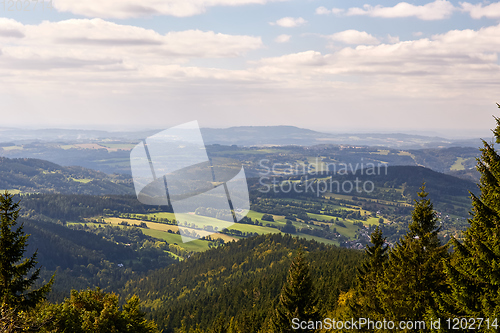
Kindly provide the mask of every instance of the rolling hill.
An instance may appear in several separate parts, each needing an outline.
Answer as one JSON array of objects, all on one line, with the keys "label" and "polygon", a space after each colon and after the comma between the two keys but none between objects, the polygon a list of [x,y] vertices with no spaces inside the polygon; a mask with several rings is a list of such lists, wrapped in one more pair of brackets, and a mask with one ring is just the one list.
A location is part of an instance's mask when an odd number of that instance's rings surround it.
[{"label": "rolling hill", "polygon": [[13,193],[44,193],[87,194],[97,195],[112,194],[134,194],[131,178],[127,176],[117,175],[108,175],[102,172],[97,171],[77,166],[64,167],[54,163],[39,159],[23,158],[9,159],[11,158],[0,157],[0,190],[8,190]]}]

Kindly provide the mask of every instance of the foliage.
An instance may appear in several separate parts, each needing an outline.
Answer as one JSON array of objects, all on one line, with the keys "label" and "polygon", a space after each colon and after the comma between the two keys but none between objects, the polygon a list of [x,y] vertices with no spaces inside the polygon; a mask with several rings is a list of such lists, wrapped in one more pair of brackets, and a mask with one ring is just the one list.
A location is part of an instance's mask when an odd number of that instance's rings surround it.
[{"label": "foliage", "polygon": [[64,332],[81,333],[112,333],[116,332],[127,333],[158,333],[155,323],[145,319],[145,313],[140,310],[140,299],[136,296],[132,296],[123,307],[121,311],[118,305],[118,296],[113,293],[104,293],[98,288],[93,290],[90,289],[82,291],[72,290],[70,298],[65,300],[63,304],[49,305],[49,311],[54,319],[45,331],[52,333]]},{"label": "foliage", "polygon": [[20,208],[19,203],[14,201],[13,196],[6,191],[4,194],[0,195],[0,331],[5,332],[15,332],[34,329],[43,324],[38,322],[29,316],[29,312],[45,299],[46,295],[50,290],[54,280],[54,274],[51,278],[49,282],[35,289],[35,284],[39,278],[41,268],[35,269],[37,262],[37,251],[29,258],[23,258],[26,250],[28,237],[24,232],[22,224],[16,228]]},{"label": "foliage", "polygon": [[21,204],[23,216],[33,219],[40,219],[40,217],[46,217],[53,220],[74,221],[80,221],[88,217],[95,217],[101,215],[117,215],[131,213],[141,214],[160,211],[171,211],[170,206],[148,206],[140,203],[135,196],[129,195],[108,195],[104,196],[73,194],[31,194],[23,196]]},{"label": "foliage", "polygon": [[205,331],[213,328],[219,315],[223,314],[225,326],[229,327],[232,316],[233,327],[244,332],[267,332],[265,325],[269,320],[269,316],[285,282],[294,253],[302,246],[310,263],[310,273],[318,294],[318,308],[326,309],[336,307],[338,295],[351,287],[356,269],[364,255],[360,251],[350,250],[280,234],[268,234],[228,243],[201,253],[197,253],[185,260],[169,267],[152,272],[145,278],[137,278],[129,282],[120,293],[123,297],[136,294],[142,299],[147,310],[151,310],[151,317],[165,333],[172,332],[184,326],[186,331],[197,328]]},{"label": "foliage", "polygon": [[[388,257],[387,253],[388,247],[382,234],[382,232],[378,227],[371,233],[371,246],[367,245],[365,251],[368,257],[363,264],[358,270],[355,287],[350,296],[344,293],[343,297],[350,297],[340,302],[349,306],[348,313],[349,316],[358,317],[366,316],[366,314],[376,314],[381,308],[381,303],[378,292],[378,284],[383,278],[384,271],[386,267]],[[373,317],[372,320],[380,319]]]},{"label": "foliage", "polygon": [[296,256],[291,263],[286,283],[284,285],[279,296],[278,302],[271,321],[273,332],[301,332],[304,330],[296,330],[292,328],[292,321],[295,317],[302,321],[314,321],[319,320],[319,313],[317,307],[317,296],[315,292],[309,271],[309,266],[304,256],[303,250],[299,248]]},{"label": "foliage", "polygon": [[[454,238],[450,240],[455,250],[453,260],[445,266],[451,293],[440,297],[441,303],[441,313],[450,317],[475,318],[497,318],[500,314],[500,286],[499,282],[500,270],[498,263],[500,259],[500,203],[498,199],[500,195],[500,156],[495,149],[494,144],[483,141],[483,146],[480,157],[477,161],[477,168],[481,175],[479,186],[481,193],[480,197],[471,194],[473,208],[472,217],[469,221],[470,227],[465,231],[463,243]],[[500,143],[500,119],[495,117],[497,125],[493,132],[496,139],[496,143]],[[497,331],[491,327],[487,331]]]},{"label": "foliage", "polygon": [[[392,249],[388,249],[381,231],[378,227],[371,235],[371,246],[367,246],[366,251],[368,258],[359,270],[355,286],[351,291],[341,294],[338,300],[339,306],[337,313],[329,313],[344,319],[355,318],[369,318],[374,321],[391,320],[392,322],[430,320],[438,306],[435,295],[447,293],[443,263],[448,259],[447,246],[441,244],[437,236],[439,230],[437,217],[423,185],[418,195],[420,199],[415,201],[414,209],[412,213],[412,221],[409,226],[409,230]],[[368,331],[366,328],[359,331]]]},{"label": "foliage", "polygon": [[[4,157],[0,157],[0,188],[15,189],[25,192],[62,193],[72,193],[102,195],[107,194],[132,194],[133,192],[130,179],[118,176],[109,176],[104,173],[80,167],[64,167],[44,160],[21,158],[11,159]],[[87,181],[81,182],[82,179]]]},{"label": "foliage", "polygon": [[434,295],[446,292],[445,279],[443,268],[443,261],[447,259],[447,246],[441,244],[437,236],[439,230],[437,217],[431,201],[427,197],[428,193],[424,191],[426,186],[422,186],[418,195],[420,199],[415,201],[414,209],[412,213],[412,222],[409,226],[409,231],[389,253],[389,259],[384,273],[384,277],[378,287],[381,303],[381,309],[380,314],[395,321],[412,320],[422,320],[428,311],[436,308]]},{"label": "foliage", "polygon": [[39,277],[40,272],[40,268],[34,270],[30,276],[30,272],[37,266],[37,254],[36,252],[29,258],[22,259],[27,246],[27,240],[29,236],[24,233],[22,224],[14,230],[19,214],[19,203],[13,200],[13,195],[6,192],[0,196],[0,299],[2,307],[10,307],[23,310],[35,307],[46,295],[50,290],[53,280],[37,289],[32,289]]},{"label": "foliage", "polygon": [[261,220],[266,221],[274,222],[274,219],[272,215],[268,214],[264,214],[261,219]]},{"label": "foliage", "polygon": [[93,227],[82,225],[76,225],[69,228],[58,224],[31,220],[24,221],[25,230],[31,234],[28,253],[38,252],[38,260],[43,266],[40,277],[48,279],[54,270],[57,270],[57,277],[51,291],[47,297],[51,302],[62,302],[72,289],[84,289],[91,287],[100,286],[106,291],[116,291],[125,285],[126,281],[134,277],[143,275],[152,269],[156,269],[167,266],[177,261],[168,250],[185,257],[190,253],[180,252],[176,245],[167,243],[143,234],[138,227],[121,228],[108,225]]}]

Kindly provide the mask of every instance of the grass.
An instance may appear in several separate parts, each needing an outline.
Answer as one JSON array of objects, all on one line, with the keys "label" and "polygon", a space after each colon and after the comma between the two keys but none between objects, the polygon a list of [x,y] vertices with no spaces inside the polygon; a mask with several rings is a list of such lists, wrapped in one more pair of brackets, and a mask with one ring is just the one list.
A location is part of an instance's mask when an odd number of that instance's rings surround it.
[{"label": "grass", "polygon": [[[161,223],[146,221],[130,219],[116,218],[106,218],[105,221],[114,225],[119,225],[120,222],[124,221],[128,222],[132,226],[139,226],[140,223],[145,223],[149,229],[156,230],[164,232],[173,231],[175,234],[179,229],[177,225],[172,225]],[[233,238],[230,236],[222,234],[208,232],[206,231],[183,227],[190,231],[194,231],[198,233],[203,236],[204,235],[209,235],[213,238],[221,238],[225,241],[231,241]],[[142,230],[147,230],[146,228]]]},{"label": "grass", "polygon": [[235,224],[228,229],[243,231],[241,232],[256,232],[260,234],[280,233],[280,230],[274,228],[259,226],[246,224],[242,224],[238,223],[239,224]]},{"label": "grass", "polygon": [[462,164],[467,160],[461,157],[457,157],[457,159],[454,163],[450,168],[451,171],[455,171],[464,170],[465,168],[466,167]]},{"label": "grass", "polygon": [[[366,224],[374,225],[378,225],[379,223],[379,217],[373,217],[369,218],[366,222]],[[389,222],[388,220],[384,218],[384,223]]]},{"label": "grass", "polygon": [[18,189],[1,189],[0,191],[0,195],[1,193],[5,193],[5,191],[8,191],[10,195],[11,194],[19,194],[22,192]]},{"label": "grass", "polygon": [[397,154],[400,156],[409,156],[413,158],[415,157],[409,152],[407,151],[401,151]]},{"label": "grass", "polygon": [[251,218],[252,219],[258,219],[260,220],[264,214],[265,213],[261,213],[251,210],[250,209],[247,215],[247,217]]},{"label": "grass", "polygon": [[189,251],[193,251],[200,252],[208,250],[208,246],[209,242],[205,240],[197,239],[184,243],[182,242],[181,235],[170,233],[163,231],[151,229],[141,229],[144,234],[155,238],[163,240],[170,244],[176,244]]},{"label": "grass", "polygon": [[308,216],[319,221],[325,220],[326,221],[333,221],[337,219],[337,218],[332,216],[319,214],[309,213],[307,213]]},{"label": "grass", "polygon": [[318,242],[324,243],[327,244],[335,245],[339,246],[339,242],[337,241],[327,239],[311,235],[299,233],[296,234],[291,236],[297,236],[301,238],[304,238],[308,240],[315,240]]},{"label": "grass", "polygon": [[74,178],[70,178],[68,179],[72,180],[76,182],[83,183],[88,183],[92,181],[94,179],[87,179],[89,178],[82,179]]},{"label": "grass", "polygon": [[148,218],[152,217],[161,218],[165,218],[171,220],[175,219],[175,217],[174,213],[164,212],[157,212],[159,213],[141,214],[135,214],[140,216],[144,215],[148,217]]},{"label": "grass", "polygon": [[377,152],[373,152],[370,154],[386,155],[388,155],[390,151],[388,150],[379,149]]},{"label": "grass", "polygon": [[[116,226],[127,227],[118,224],[124,221],[128,222],[131,226],[137,226],[141,223],[145,223],[148,228],[140,228],[143,233],[171,244],[176,244],[189,251],[204,251],[208,249],[209,242],[201,239],[196,239],[183,243],[181,235],[175,233],[179,230],[178,225],[172,225],[144,220],[110,217],[105,219],[106,222]],[[268,234],[275,233],[282,233],[279,229],[270,227],[236,223],[236,224],[207,217],[191,214],[176,214],[165,212],[142,214],[135,214],[139,217],[146,215],[148,219],[153,217],[158,218],[165,218],[171,220],[176,219],[181,222],[195,223],[199,228],[208,225],[221,229],[226,227],[246,233]],[[346,227],[342,227],[333,223],[336,217],[320,214],[314,214],[309,213],[310,217],[319,220],[331,221],[332,225],[340,234],[350,239],[354,238],[359,229],[358,227],[352,224],[357,220],[342,220]],[[273,215],[275,221],[273,222],[262,220],[263,213],[252,210],[246,215],[253,220],[257,220],[265,225],[270,224],[277,227],[286,225],[284,216],[278,215]],[[241,237],[235,237],[223,234],[209,232],[197,229],[188,228],[188,230],[197,232],[200,236],[206,236],[210,235],[213,238],[222,238],[226,242],[239,239]],[[301,233],[297,233],[296,236],[328,244],[339,245],[338,241],[330,240],[324,238]],[[306,225],[305,223],[297,221],[292,221],[292,224],[298,229],[308,226],[310,228],[320,228],[320,226],[314,225]],[[373,224],[378,223],[378,218],[373,218],[362,222],[366,224]],[[343,209],[352,210],[344,207],[338,207]],[[93,223],[87,223],[89,226]]]},{"label": "grass", "polygon": [[[146,235],[165,241],[170,244],[176,244],[189,251],[194,251],[198,252],[207,250],[209,242],[205,240],[190,238],[193,240],[183,243],[181,235],[174,233],[178,231],[178,227],[173,225],[168,225],[160,223],[127,219],[115,218],[106,218],[105,221],[115,226],[123,228],[129,228],[137,225],[142,222],[147,224],[148,228],[141,228],[141,231]],[[235,238],[228,235],[220,234],[211,234],[212,239],[221,238],[226,242],[231,241]],[[93,226],[97,227],[101,226],[105,226],[105,224],[88,222],[89,223],[75,222],[68,222],[67,225],[86,224],[89,226]],[[119,225],[119,223],[123,221],[129,222],[130,226]],[[169,234],[168,230],[174,231]]]},{"label": "grass", "polygon": [[127,222],[132,226],[139,226],[140,223],[146,223],[147,227],[149,228],[162,231],[166,231],[171,230],[175,232],[178,231],[178,227],[175,225],[170,225],[162,223],[158,223],[147,221],[136,220],[134,219],[117,218],[111,217],[113,218],[106,218],[105,221],[114,225],[117,225],[123,221]]},{"label": "grass", "polygon": [[23,150],[23,147],[21,146],[9,146],[7,147],[3,147],[2,146],[3,150],[7,151],[16,150]]},{"label": "grass", "polygon": [[333,224],[331,228],[336,228],[337,232],[344,236],[350,238],[348,239],[352,239],[355,237],[356,233],[359,229],[360,228],[352,224],[357,221],[352,220],[344,220],[340,222],[343,222],[346,226],[345,228],[341,226]]}]

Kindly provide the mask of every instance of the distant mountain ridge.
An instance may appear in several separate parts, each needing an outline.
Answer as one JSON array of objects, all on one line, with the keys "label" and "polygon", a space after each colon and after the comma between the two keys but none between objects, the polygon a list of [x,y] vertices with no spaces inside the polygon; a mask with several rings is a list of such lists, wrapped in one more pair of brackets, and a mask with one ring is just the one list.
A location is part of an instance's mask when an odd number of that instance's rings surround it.
[{"label": "distant mountain ridge", "polygon": [[[308,146],[322,144],[342,144],[349,145],[382,146],[392,148],[403,148],[407,149],[430,148],[459,146],[472,147],[477,147],[481,145],[481,141],[477,139],[453,140],[435,136],[428,136],[398,133],[326,133],[298,127],[282,125],[283,126],[243,126],[224,128],[202,128],[201,131],[206,144],[217,144],[247,146],[272,145],[297,145]],[[51,142],[66,141],[76,141],[80,140],[87,141],[107,139],[132,141],[144,139],[164,129],[133,131],[74,130],[64,129],[46,129],[30,130],[7,128],[0,128],[0,142],[18,142],[41,141]]]}]

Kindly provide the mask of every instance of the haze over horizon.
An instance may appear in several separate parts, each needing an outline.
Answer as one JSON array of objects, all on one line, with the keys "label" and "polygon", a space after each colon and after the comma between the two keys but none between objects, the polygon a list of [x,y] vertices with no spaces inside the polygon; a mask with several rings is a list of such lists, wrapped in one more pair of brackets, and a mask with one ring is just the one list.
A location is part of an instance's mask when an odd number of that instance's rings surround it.
[{"label": "haze over horizon", "polygon": [[[201,127],[203,129],[224,131],[230,129],[243,130],[246,128],[270,128],[289,127],[295,129],[315,132],[319,134],[338,136],[373,135],[382,136],[387,135],[387,137],[400,135],[419,136],[431,138],[435,137],[447,140],[457,140],[484,139],[488,141],[492,136],[491,130],[459,130],[455,131],[437,130],[433,131],[417,130],[412,130],[402,131],[398,130],[368,129],[348,129],[336,128],[318,129],[289,125],[264,125],[260,126],[239,126],[217,127]],[[0,138],[0,142],[4,142],[8,134],[1,135],[4,132],[18,131],[25,132],[24,135],[32,134],[34,139],[37,135],[29,132],[36,131],[43,131],[46,138],[50,136],[50,131],[59,132],[91,131],[106,132],[111,135],[115,133],[150,133],[147,135],[165,130],[167,128],[141,127],[133,127],[83,126],[75,125],[66,127],[38,127],[34,126],[30,127],[0,127]],[[54,139],[58,133],[53,133]]]}]

